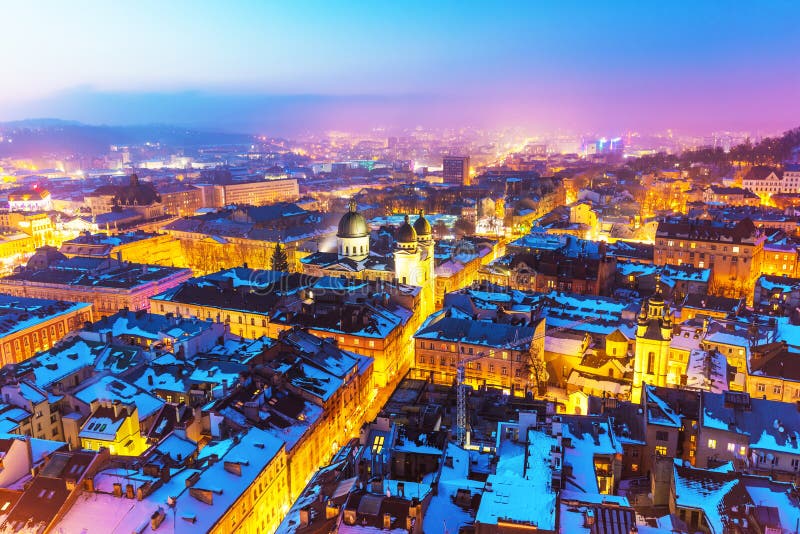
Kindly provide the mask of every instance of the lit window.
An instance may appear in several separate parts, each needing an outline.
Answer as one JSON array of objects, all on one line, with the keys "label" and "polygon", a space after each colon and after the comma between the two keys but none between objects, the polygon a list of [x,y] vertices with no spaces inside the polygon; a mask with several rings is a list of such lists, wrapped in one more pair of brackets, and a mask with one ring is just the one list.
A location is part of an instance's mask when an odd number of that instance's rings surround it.
[{"label": "lit window", "polygon": [[661,456],[666,456],[667,454],[667,447],[662,445],[660,445],[655,447],[655,449],[656,455]]},{"label": "lit window", "polygon": [[711,449],[716,449],[716,447],[717,443],[715,439],[709,439],[708,442],[708,448]]},{"label": "lit window", "polygon": [[735,452],[736,446],[734,443],[728,443],[727,446],[727,450],[732,453]]}]

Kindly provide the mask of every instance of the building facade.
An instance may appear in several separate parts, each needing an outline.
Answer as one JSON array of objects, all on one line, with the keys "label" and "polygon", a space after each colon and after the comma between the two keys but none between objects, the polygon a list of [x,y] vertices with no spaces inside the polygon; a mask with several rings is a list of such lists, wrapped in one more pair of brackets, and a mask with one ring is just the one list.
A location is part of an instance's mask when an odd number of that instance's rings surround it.
[{"label": "building facade", "polygon": [[444,183],[466,186],[471,185],[470,168],[470,160],[469,156],[445,156],[443,160],[442,174]]},{"label": "building facade", "polygon": [[734,224],[723,224],[710,221],[684,218],[661,221],[657,229],[654,253],[654,264],[659,265],[669,264],[676,265],[689,264],[700,269],[711,268],[710,293],[734,297],[745,296],[750,300],[754,283],[760,274],[764,257],[764,245],[766,238],[762,231],[756,228],[751,219],[744,219]]}]

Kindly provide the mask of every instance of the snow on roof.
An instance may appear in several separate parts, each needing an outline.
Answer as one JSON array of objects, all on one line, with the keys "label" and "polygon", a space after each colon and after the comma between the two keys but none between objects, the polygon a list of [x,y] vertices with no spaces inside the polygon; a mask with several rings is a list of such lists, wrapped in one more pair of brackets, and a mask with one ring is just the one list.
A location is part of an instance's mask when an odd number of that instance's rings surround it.
[{"label": "snow on roof", "polygon": [[421,339],[432,339],[444,341],[459,341],[471,344],[492,347],[512,348],[517,340],[528,340],[525,345],[530,346],[530,340],[535,332],[535,328],[529,326],[515,325],[478,320],[464,319],[440,314],[428,321],[418,330],[414,337]]},{"label": "snow on roof", "polygon": [[761,277],[755,282],[765,290],[771,292],[775,292],[779,291],[783,293],[788,293],[800,289],[800,279],[796,278],[791,278],[785,277],[781,278],[769,275],[761,275]]},{"label": "snow on roof", "polygon": [[177,371],[163,369],[159,369],[155,367],[146,367],[141,374],[133,383],[138,387],[146,391],[160,390],[178,393],[183,393],[187,392],[189,388],[180,376],[176,376]]},{"label": "snow on roof", "polygon": [[703,338],[703,332],[701,328],[681,323],[679,331],[674,333],[670,342],[670,348],[674,348],[689,351],[699,349]]},{"label": "snow on roof", "polygon": [[753,502],[760,506],[769,506],[777,508],[781,525],[785,533],[800,524],[800,504],[794,494],[794,489],[790,483],[780,483],[769,481],[763,477],[747,477],[745,484],[746,489]]},{"label": "snow on roof", "polygon": [[0,294],[0,334],[7,335],[22,331],[32,327],[39,326],[43,321],[50,320],[90,308],[92,304],[80,302],[67,302],[55,300],[33,298],[10,295]]},{"label": "snow on roof", "polygon": [[597,482],[594,463],[596,456],[614,456],[623,452],[621,444],[616,440],[608,420],[603,418],[582,416],[562,416],[562,433],[564,438],[571,438],[571,446],[564,449],[564,463],[572,466],[572,474],[567,480],[565,488],[587,493],[600,493]]},{"label": "snow on roof", "polygon": [[775,341],[785,341],[790,345],[796,347],[800,347],[800,325],[795,325],[790,322],[790,318],[786,317],[776,317],[777,329],[777,336]]},{"label": "snow on roof", "polygon": [[[243,493],[249,490],[257,477],[279,454],[284,445],[283,441],[258,428],[252,428],[240,437],[239,442],[233,445],[223,457],[204,470],[193,486],[195,490],[211,490],[211,504],[204,503],[190,495],[190,491],[184,491],[177,497],[176,508],[181,517],[191,516],[195,518],[195,523],[180,520],[173,531],[191,533],[209,531]],[[239,464],[241,474],[234,474],[225,469],[225,462],[234,462]]]},{"label": "snow on roof", "polygon": [[646,393],[648,422],[652,424],[677,428],[682,427],[682,422],[680,416],[674,412],[672,408],[663,400],[657,395],[653,387],[645,384]]},{"label": "snow on roof", "polygon": [[154,414],[164,405],[164,401],[139,388],[113,376],[105,376],[96,381],[89,384],[74,394],[77,399],[88,405],[95,400],[118,400],[123,403],[136,405],[141,420],[146,419]]},{"label": "snow on roof", "polygon": [[551,334],[545,336],[545,352],[548,352],[573,356],[581,354],[584,341],[584,337]]},{"label": "snow on roof", "polygon": [[[528,431],[527,462],[525,445],[503,438],[497,451],[498,459],[496,473],[487,478],[485,490],[475,518],[476,523],[495,525],[501,520],[506,519],[517,522],[525,522],[535,525],[542,530],[555,530],[556,508],[556,491],[551,487],[552,473],[550,466],[550,451],[552,446],[557,445],[556,438],[535,430]],[[534,494],[536,499],[530,499]]]},{"label": "snow on roof", "polygon": [[48,399],[45,393],[40,389],[24,380],[19,383],[20,394],[34,405],[41,403]]},{"label": "snow on roof", "polygon": [[79,437],[84,438],[109,441],[113,441],[126,418],[124,417],[115,418],[99,416],[90,416],[84,424],[79,433]]},{"label": "snow on roof", "polygon": [[198,448],[197,443],[178,432],[173,431],[157,445],[156,450],[161,453],[169,455],[175,461],[184,460],[192,455]]},{"label": "snow on roof", "polygon": [[693,349],[690,353],[687,368],[687,379],[686,386],[695,389],[700,389],[720,393],[728,390],[728,369],[727,358],[718,351],[706,351],[699,349]]},{"label": "snow on roof", "polygon": [[[168,499],[188,492],[186,480],[198,471],[193,469],[186,469],[175,472],[172,477],[161,485],[143,500],[134,500],[113,496],[113,483],[133,484],[136,489],[147,482],[156,483],[157,479],[147,477],[136,471],[112,469],[100,472],[95,477],[96,492],[79,492],[77,499],[67,512],[54,527],[54,532],[80,532],[84,534],[105,534],[110,532],[124,534],[149,530],[150,516],[159,509],[169,512]],[[166,513],[164,521],[159,528],[167,532],[173,532],[173,513]],[[188,523],[180,519],[180,509],[177,515],[178,525]]]},{"label": "snow on roof", "polygon": [[75,338],[70,342],[58,345],[48,351],[40,353],[23,364],[32,366],[36,385],[41,388],[46,388],[83,368],[93,366],[99,355],[107,350],[104,346],[98,343],[88,342],[79,338]]},{"label": "snow on roof", "polygon": [[701,424],[705,427],[726,431],[747,437],[752,450],[800,455],[800,421],[795,404],[749,397],[746,393],[726,392],[722,394],[704,392],[702,398],[703,412],[701,416]]},{"label": "snow on roof", "polygon": [[718,473],[686,466],[679,466],[677,459],[674,471],[675,503],[679,507],[694,508],[703,512],[708,526],[712,534],[723,534],[727,520],[727,511],[724,501],[727,496],[739,483],[739,476],[735,473]]},{"label": "snow on roof", "polygon": [[434,495],[429,504],[423,520],[423,531],[428,532],[439,532],[444,526],[448,531],[457,532],[461,526],[466,525],[472,522],[472,515],[454,503],[454,499],[459,489],[466,489],[473,493],[481,493],[485,483],[475,480],[469,479],[470,453],[450,442],[444,455],[453,459],[452,468],[445,464],[442,469],[438,485],[438,493]]}]

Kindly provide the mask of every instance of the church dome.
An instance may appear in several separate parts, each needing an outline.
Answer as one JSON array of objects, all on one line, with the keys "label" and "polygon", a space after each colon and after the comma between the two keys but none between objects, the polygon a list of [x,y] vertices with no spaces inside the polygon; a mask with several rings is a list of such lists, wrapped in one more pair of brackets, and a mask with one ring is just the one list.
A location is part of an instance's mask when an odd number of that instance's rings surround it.
[{"label": "church dome", "polygon": [[429,235],[433,232],[429,221],[425,218],[423,210],[419,210],[419,216],[413,226],[415,231],[418,236]]},{"label": "church dome", "polygon": [[409,217],[406,215],[404,223],[400,226],[397,232],[396,238],[397,242],[402,243],[412,243],[416,242],[417,238],[417,233],[414,228],[410,225],[409,221]]},{"label": "church dome", "polygon": [[342,238],[357,238],[369,235],[369,228],[365,219],[361,214],[356,211],[356,202],[351,200],[349,210],[340,220],[338,227],[337,237]]}]

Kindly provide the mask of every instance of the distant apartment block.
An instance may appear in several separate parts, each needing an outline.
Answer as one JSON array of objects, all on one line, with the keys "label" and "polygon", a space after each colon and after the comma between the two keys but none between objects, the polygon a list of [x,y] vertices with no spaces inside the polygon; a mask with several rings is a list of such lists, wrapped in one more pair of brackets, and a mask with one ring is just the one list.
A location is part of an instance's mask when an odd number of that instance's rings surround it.
[{"label": "distant apartment block", "polygon": [[447,156],[443,158],[443,182],[446,184],[454,184],[467,186],[471,185],[471,181],[469,172],[470,168],[470,160],[469,156]]},{"label": "distant apartment block", "polygon": [[296,179],[279,179],[237,183],[217,184],[213,185],[213,207],[221,207],[231,205],[244,205],[259,206],[281,202],[290,202],[298,200],[300,196],[298,183]]}]

